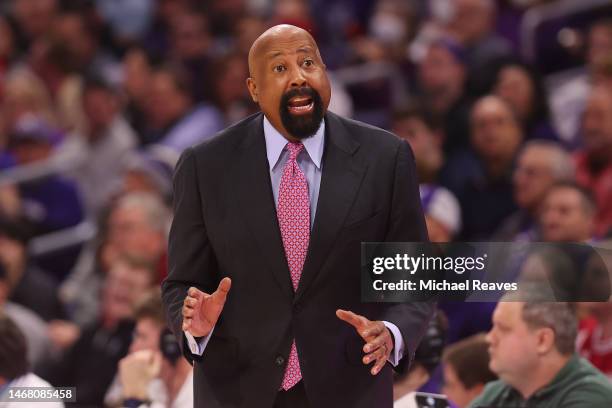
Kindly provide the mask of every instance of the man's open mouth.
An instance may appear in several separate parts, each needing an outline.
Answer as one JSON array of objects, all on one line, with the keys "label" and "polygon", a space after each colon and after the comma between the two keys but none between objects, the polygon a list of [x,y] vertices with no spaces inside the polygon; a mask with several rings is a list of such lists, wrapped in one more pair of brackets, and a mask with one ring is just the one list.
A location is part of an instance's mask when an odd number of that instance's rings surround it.
[{"label": "man's open mouth", "polygon": [[298,115],[312,112],[314,107],[314,100],[310,97],[297,96],[290,99],[287,106],[290,113]]}]

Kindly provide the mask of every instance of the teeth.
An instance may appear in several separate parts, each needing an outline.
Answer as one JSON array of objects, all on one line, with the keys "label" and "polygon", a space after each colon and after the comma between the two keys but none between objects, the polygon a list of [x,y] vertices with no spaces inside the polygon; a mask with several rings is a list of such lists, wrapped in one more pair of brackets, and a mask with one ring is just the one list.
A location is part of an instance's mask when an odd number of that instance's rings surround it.
[{"label": "teeth", "polygon": [[301,106],[292,106],[289,108],[293,111],[298,112],[303,112],[311,110],[313,103],[311,102],[310,104]]}]

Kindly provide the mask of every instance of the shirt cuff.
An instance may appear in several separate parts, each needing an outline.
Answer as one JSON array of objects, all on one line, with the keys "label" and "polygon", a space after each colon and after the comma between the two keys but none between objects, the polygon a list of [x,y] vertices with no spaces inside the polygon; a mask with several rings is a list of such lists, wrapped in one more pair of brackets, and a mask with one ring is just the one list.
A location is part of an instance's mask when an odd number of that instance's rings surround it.
[{"label": "shirt cuff", "polygon": [[200,356],[202,355],[209,341],[214,330],[214,325],[211,332],[206,336],[198,340],[197,341],[192,334],[187,331],[183,332],[187,340],[188,345],[190,350],[192,354]]},{"label": "shirt cuff", "polygon": [[383,320],[383,324],[389,329],[392,334],[394,338],[394,347],[387,361],[392,364],[395,368],[399,363],[404,353],[404,344],[403,339],[399,330],[397,326],[392,323]]}]

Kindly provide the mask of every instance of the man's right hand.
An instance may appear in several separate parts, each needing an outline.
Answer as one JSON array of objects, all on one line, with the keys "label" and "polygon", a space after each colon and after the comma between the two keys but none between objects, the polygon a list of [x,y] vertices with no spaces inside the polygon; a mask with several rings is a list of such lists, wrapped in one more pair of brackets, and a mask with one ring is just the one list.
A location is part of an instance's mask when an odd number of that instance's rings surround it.
[{"label": "man's right hand", "polygon": [[215,325],[221,313],[231,286],[231,279],[226,277],[221,280],[217,289],[214,293],[210,294],[205,293],[194,287],[190,287],[182,309],[183,322],[182,325],[182,330],[188,332],[195,337],[203,337],[208,335]]}]

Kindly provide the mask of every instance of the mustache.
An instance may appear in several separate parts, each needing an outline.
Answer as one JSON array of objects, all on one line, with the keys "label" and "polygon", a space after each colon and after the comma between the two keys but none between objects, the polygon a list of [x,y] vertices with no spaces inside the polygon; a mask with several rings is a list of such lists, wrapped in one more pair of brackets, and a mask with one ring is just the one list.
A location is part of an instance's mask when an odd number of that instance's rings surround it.
[{"label": "mustache", "polygon": [[[315,134],[320,125],[324,115],[324,110],[323,103],[319,94],[316,90],[308,86],[304,86],[299,88],[292,88],[282,95],[279,106],[279,112],[283,125],[291,135],[299,139],[304,139]],[[313,107],[313,111],[307,115],[292,115],[290,111],[289,102],[294,97],[308,98],[312,101]]]},{"label": "mustache", "polygon": [[314,88],[308,87],[301,87],[299,88],[295,88],[291,89],[285,93],[283,95],[281,99],[281,106],[287,106],[289,102],[292,98],[300,96],[301,97],[308,97],[316,101],[320,98],[318,92],[313,89]]}]

